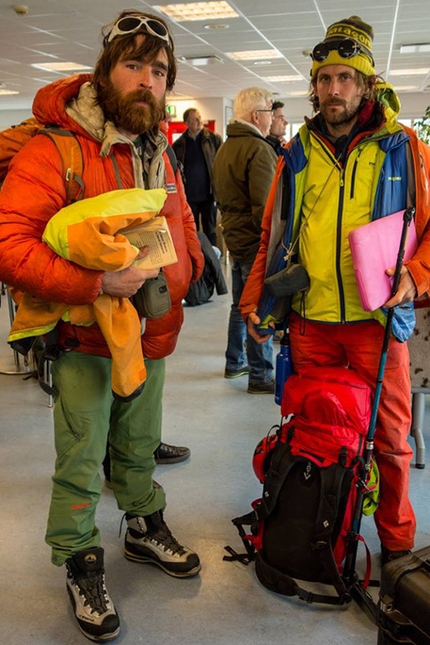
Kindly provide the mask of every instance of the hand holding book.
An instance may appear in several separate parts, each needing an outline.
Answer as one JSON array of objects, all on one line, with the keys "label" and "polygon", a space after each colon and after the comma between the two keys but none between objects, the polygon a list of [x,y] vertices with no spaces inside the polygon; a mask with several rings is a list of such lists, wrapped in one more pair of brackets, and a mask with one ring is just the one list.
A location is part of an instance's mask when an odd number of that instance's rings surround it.
[{"label": "hand holding book", "polygon": [[140,269],[149,269],[158,268],[176,263],[178,260],[166,218],[163,216],[156,216],[135,227],[120,231],[129,241],[134,246],[138,248],[149,247],[149,252],[145,257],[138,260],[137,264]]}]

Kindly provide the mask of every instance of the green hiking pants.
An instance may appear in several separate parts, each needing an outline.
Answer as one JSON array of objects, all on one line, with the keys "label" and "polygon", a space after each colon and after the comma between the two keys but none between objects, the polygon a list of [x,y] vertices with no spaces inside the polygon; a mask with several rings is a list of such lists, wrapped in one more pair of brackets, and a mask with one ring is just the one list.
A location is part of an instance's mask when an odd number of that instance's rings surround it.
[{"label": "green hiking pants", "polygon": [[146,360],[147,378],[143,392],[131,402],[125,403],[114,399],[111,389],[111,359],[76,352],[67,352],[51,365],[53,382],[59,393],[55,400],[54,420],[56,459],[53,489],[45,541],[52,547],[52,562],[60,567],[74,553],[100,545],[100,535],[95,523],[96,506],[100,497],[102,484],[99,472],[106,453],[107,440],[109,436],[111,462],[111,480],[118,508],[136,515],[148,515],[165,507],[164,489],[153,484],[152,476],[155,466],[153,454],[161,441],[162,397],[165,373],[165,360]]}]

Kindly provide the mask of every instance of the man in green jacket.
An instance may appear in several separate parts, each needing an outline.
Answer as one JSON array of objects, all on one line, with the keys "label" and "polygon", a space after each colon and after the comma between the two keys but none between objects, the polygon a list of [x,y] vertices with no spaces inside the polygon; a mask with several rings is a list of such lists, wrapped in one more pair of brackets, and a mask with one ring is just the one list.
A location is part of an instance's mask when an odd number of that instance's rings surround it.
[{"label": "man in green jacket", "polygon": [[267,90],[252,87],[239,91],[234,102],[234,117],[227,128],[227,139],[217,154],[213,168],[215,191],[222,216],[223,232],[227,247],[232,257],[232,289],[233,301],[230,313],[225,373],[225,378],[235,378],[249,374],[248,392],[253,394],[274,393],[272,341],[260,346],[248,333],[238,308],[238,304],[258,250],[263,212],[274,175],[276,163],[276,155],[272,147],[266,140],[272,121],[272,96]]}]

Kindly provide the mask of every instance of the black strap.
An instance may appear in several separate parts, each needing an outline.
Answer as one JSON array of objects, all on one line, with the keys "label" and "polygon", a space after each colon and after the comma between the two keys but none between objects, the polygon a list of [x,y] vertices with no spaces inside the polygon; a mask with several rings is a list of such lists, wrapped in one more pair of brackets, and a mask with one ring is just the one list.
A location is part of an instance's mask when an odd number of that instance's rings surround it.
[{"label": "black strap", "polygon": [[172,147],[169,143],[166,149],[167,154],[173,170],[175,175],[178,167],[178,161],[175,153]]},{"label": "black strap", "polygon": [[260,552],[256,556],[256,574],[261,583],[267,588],[277,593],[288,596],[296,596],[308,603],[321,603],[333,605],[342,605],[350,602],[351,596],[347,590],[342,595],[334,596],[326,594],[319,594],[308,591],[299,586],[293,578],[284,573],[277,570],[272,567],[265,561]]},{"label": "black strap", "polygon": [[58,344],[58,340],[57,329],[55,328],[45,336],[45,347],[39,358],[37,371],[38,373],[38,382],[43,391],[50,396],[57,396],[59,393],[55,386],[51,386],[44,380],[45,374],[45,366],[48,361],[52,362],[58,359],[63,351]]}]

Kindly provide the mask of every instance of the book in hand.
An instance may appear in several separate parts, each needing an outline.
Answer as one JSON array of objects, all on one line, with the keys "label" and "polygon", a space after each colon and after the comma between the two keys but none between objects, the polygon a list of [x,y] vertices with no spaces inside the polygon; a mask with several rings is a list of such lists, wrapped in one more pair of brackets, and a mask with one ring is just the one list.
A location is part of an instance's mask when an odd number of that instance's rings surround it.
[{"label": "book in hand", "polygon": [[177,256],[167,222],[165,216],[156,216],[135,227],[129,228],[121,231],[122,234],[127,237],[131,244],[139,249],[146,246],[150,248],[147,256],[137,261],[140,269],[154,269],[176,263],[178,260]]},{"label": "book in hand", "polygon": [[[349,241],[358,289],[362,306],[365,311],[374,311],[382,306],[390,299],[394,279],[386,274],[386,270],[396,266],[402,233],[404,210],[397,212],[373,221],[350,232]],[[408,231],[403,262],[409,261],[417,249],[417,237],[413,218]]]}]

